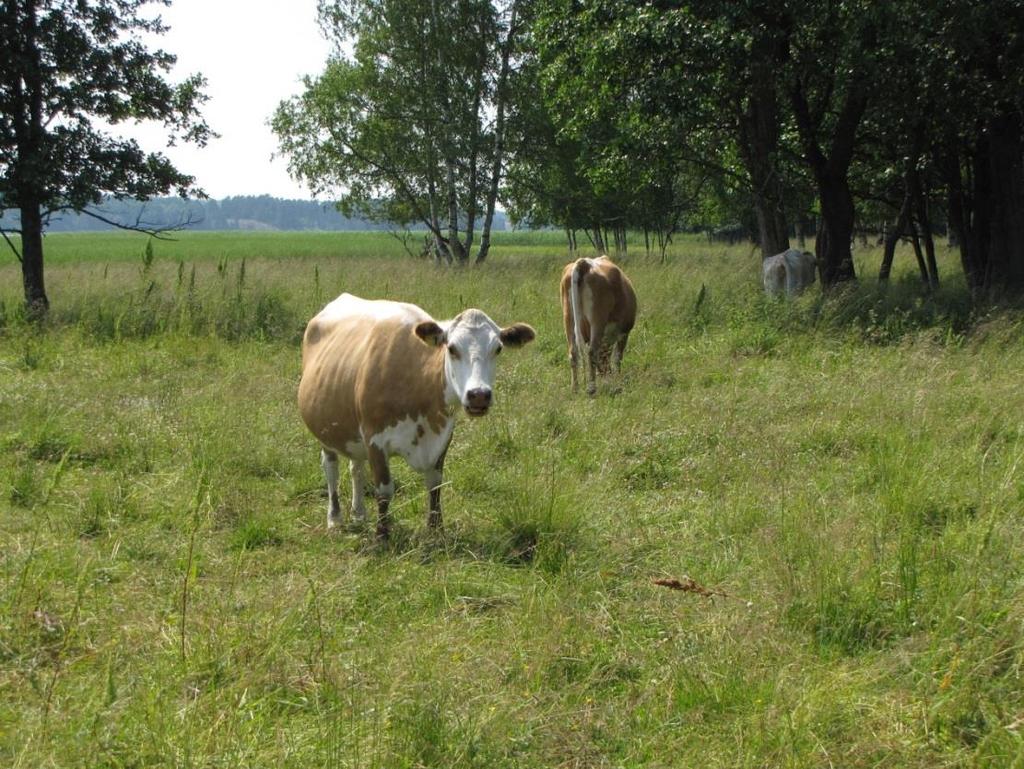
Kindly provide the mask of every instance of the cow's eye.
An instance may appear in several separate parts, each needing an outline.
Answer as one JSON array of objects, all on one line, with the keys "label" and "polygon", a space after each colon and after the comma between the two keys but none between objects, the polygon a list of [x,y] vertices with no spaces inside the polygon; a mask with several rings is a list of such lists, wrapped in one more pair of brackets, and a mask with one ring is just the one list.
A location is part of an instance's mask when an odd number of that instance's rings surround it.
[{"label": "cow's eye", "polygon": [[461,356],[460,355],[456,348],[449,346],[448,348],[448,352],[450,356],[453,360],[459,360]]},{"label": "cow's eye", "polygon": [[496,348],[494,352],[495,356],[501,353],[502,349],[503,349],[503,345],[499,344]]}]

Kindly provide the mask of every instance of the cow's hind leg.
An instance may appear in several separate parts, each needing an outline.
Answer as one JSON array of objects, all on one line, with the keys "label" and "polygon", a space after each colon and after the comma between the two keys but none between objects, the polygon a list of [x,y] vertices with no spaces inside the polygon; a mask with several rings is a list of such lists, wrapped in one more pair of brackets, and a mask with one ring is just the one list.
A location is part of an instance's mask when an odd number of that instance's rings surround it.
[{"label": "cow's hind leg", "polygon": [[328,497],[328,510],[327,525],[329,529],[341,524],[343,520],[340,507],[338,487],[339,481],[339,461],[337,453],[324,447],[321,452],[321,459],[327,485]]},{"label": "cow's hind leg", "polygon": [[596,382],[596,375],[601,366],[601,359],[604,339],[605,323],[596,320],[591,323],[590,331],[589,348],[587,359],[587,391],[589,395],[594,395],[597,389]]},{"label": "cow's hind leg", "polygon": [[622,360],[628,339],[629,334],[627,332],[620,335],[615,342],[612,355],[612,368],[617,375],[620,372]]},{"label": "cow's hind leg", "polygon": [[563,295],[563,319],[568,348],[568,352],[571,371],[571,388],[574,393],[578,388],[578,372],[580,351],[577,348],[574,329],[574,321],[571,308],[568,303],[569,301],[565,295]]},{"label": "cow's hind leg", "polygon": [[569,355],[571,370],[571,388],[573,392],[576,392],[578,388],[578,379],[579,355],[574,342],[570,342],[570,348]]},{"label": "cow's hind leg", "polygon": [[378,506],[378,516],[376,533],[379,540],[387,540],[390,535],[390,515],[389,511],[390,503],[394,494],[394,484],[391,477],[387,455],[380,449],[373,445],[368,445],[369,464],[374,485],[374,491]]}]

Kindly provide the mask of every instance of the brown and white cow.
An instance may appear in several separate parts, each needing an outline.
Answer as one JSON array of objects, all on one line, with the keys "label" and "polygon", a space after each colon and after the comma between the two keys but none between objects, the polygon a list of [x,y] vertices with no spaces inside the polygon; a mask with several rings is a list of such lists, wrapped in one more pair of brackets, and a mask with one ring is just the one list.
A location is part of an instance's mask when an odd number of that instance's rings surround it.
[{"label": "brown and white cow", "polygon": [[812,253],[789,248],[787,251],[765,258],[762,265],[763,280],[766,293],[770,296],[775,296],[785,291],[786,295],[791,296],[798,294],[815,282],[816,274],[816,260]]},{"label": "brown and white cow", "polygon": [[302,419],[322,445],[322,461],[328,488],[328,528],[343,522],[338,495],[339,453],[349,458],[352,480],[352,511],[357,518],[365,519],[363,462],[368,459],[378,505],[377,536],[389,537],[388,509],[394,490],[388,459],[398,454],[424,476],[428,493],[428,524],[435,527],[441,523],[440,491],[444,459],[451,439],[458,405],[470,416],[486,415],[491,405],[496,358],[504,347],[519,347],[533,340],[535,331],[521,322],[501,329],[482,311],[469,308],[450,321],[435,321],[423,309],[411,304],[382,300],[366,300],[344,293],[313,318],[306,327],[302,349],[302,376],[297,394]]},{"label": "brown and white cow", "polygon": [[637,299],[631,283],[623,271],[605,255],[594,259],[582,258],[568,264],[563,271],[560,287],[563,316],[571,366],[571,379],[573,391],[578,388],[578,357],[587,349],[587,390],[592,396],[596,391],[596,371],[605,369],[609,355],[614,371],[619,370],[629,334],[634,326],[637,312]]}]

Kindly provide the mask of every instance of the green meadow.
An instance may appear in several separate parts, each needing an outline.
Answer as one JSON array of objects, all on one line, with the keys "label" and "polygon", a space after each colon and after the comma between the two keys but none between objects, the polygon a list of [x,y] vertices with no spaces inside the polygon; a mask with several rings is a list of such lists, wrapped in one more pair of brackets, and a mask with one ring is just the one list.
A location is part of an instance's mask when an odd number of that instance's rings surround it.
[{"label": "green meadow", "polygon": [[[1024,767],[1024,312],[970,302],[953,252],[942,252],[943,289],[929,297],[919,291],[909,251],[899,251],[893,284],[876,285],[879,249],[855,249],[861,284],[824,298],[816,288],[794,301],[769,301],[760,289],[759,259],[751,249],[682,236],[662,260],[636,246],[620,262],[636,286],[641,310],[620,374],[603,380],[595,397],[571,393],[557,282],[568,255],[558,233],[501,233],[483,268],[444,269],[406,255],[399,241],[383,233],[197,233],[152,243],[133,235],[50,235],[45,242],[52,316],[41,328],[22,321],[19,265],[8,253],[0,264],[0,766],[29,767]],[[305,321],[340,292],[413,301],[441,319],[475,305],[501,324],[529,321],[539,337],[500,359],[494,407],[485,419],[460,421],[446,462],[445,531],[429,533],[420,478],[396,459],[393,541],[378,546],[371,526],[329,533],[317,445],[297,416],[299,344]]]}]

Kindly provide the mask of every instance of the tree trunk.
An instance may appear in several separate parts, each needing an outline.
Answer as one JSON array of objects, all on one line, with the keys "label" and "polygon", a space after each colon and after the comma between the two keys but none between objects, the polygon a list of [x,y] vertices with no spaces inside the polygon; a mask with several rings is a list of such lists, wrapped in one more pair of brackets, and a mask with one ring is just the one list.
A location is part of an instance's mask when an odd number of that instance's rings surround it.
[{"label": "tree trunk", "polygon": [[939,285],[939,278],[933,236],[931,230],[931,223],[928,215],[926,201],[921,182],[920,175],[915,166],[908,171],[908,188],[914,202],[915,218],[920,227],[920,235],[923,240],[926,258],[924,278],[927,286],[934,291]]},{"label": "tree trunk", "polygon": [[455,163],[454,158],[446,157],[446,173],[448,220],[447,227],[448,234],[447,243],[450,254],[457,262],[462,263],[466,260],[467,256],[459,237],[458,220],[458,200],[456,184]]},{"label": "tree trunk", "polygon": [[22,239],[22,263],[24,294],[28,316],[33,319],[40,319],[47,314],[49,307],[48,299],[45,291],[43,261],[42,224],[40,205],[35,202],[24,202],[20,208]]},{"label": "tree trunk", "polygon": [[856,279],[851,250],[851,242],[854,224],[854,203],[845,172],[841,176],[826,171],[817,179],[822,213],[821,231],[823,235],[816,244],[816,254],[821,273],[821,280],[823,287],[830,288],[842,282]]},{"label": "tree trunk", "polygon": [[775,84],[777,64],[781,51],[781,41],[776,29],[763,26],[754,36],[748,98],[745,110],[739,117],[740,152],[753,186],[753,202],[757,220],[759,242],[763,259],[789,249],[789,228],[785,210],[783,186],[777,167],[777,154],[780,132],[780,124]]},{"label": "tree trunk", "polygon": [[912,217],[910,218],[909,225],[911,240],[922,283],[926,289],[930,287],[930,279],[927,267],[922,251],[918,229]]},{"label": "tree trunk", "polygon": [[961,159],[954,140],[949,140],[941,152],[938,161],[946,186],[947,194],[947,211],[951,240],[955,240],[960,255],[962,268],[968,288],[973,292],[980,287],[980,272],[970,249],[969,224],[967,214],[967,203],[962,176]]},{"label": "tree trunk", "polygon": [[17,144],[14,159],[4,157],[4,163],[11,163],[12,191],[20,212],[23,284],[26,307],[28,317],[35,320],[44,318],[50,308],[45,290],[42,233],[42,201],[45,193],[39,187],[41,175],[36,166],[43,160],[44,114],[43,90],[41,82],[42,64],[37,38],[38,31],[37,2],[24,3],[24,29],[25,39],[20,50],[11,51],[14,56],[25,60],[26,67],[22,77],[13,77],[13,83],[4,83],[13,90],[7,106],[12,107],[10,114],[4,114],[4,120],[14,131]]},{"label": "tree trunk", "polygon": [[468,257],[472,250],[472,246],[475,238],[475,227],[477,214],[478,184],[478,160],[480,155],[482,143],[480,136],[480,108],[483,97],[483,91],[484,87],[482,79],[483,68],[481,67],[475,86],[473,113],[475,120],[475,125],[472,136],[470,154],[471,152],[468,182],[465,239],[464,249]]},{"label": "tree trunk", "polygon": [[911,196],[906,192],[895,225],[885,236],[883,258],[879,271],[878,280],[883,283],[889,280],[894,259],[894,253],[896,245],[906,230],[911,208]]},{"label": "tree trunk", "polygon": [[855,78],[844,98],[830,137],[829,156],[821,149],[822,125],[814,119],[801,83],[797,81],[791,86],[790,97],[798,132],[804,149],[804,158],[814,175],[821,207],[821,223],[816,250],[823,288],[830,288],[842,282],[856,279],[851,250],[855,211],[848,175],[855,144],[856,132],[868,102],[867,87],[861,78]]},{"label": "tree trunk", "polygon": [[1017,115],[1008,110],[989,123],[988,140],[989,153],[991,214],[988,234],[990,238],[988,288],[1017,292],[1024,288],[1024,145],[1021,121]]},{"label": "tree trunk", "polygon": [[510,13],[509,27],[501,55],[501,63],[495,91],[495,135],[493,163],[489,187],[487,192],[485,217],[482,230],[480,247],[476,259],[476,264],[482,264],[489,254],[490,236],[503,167],[505,139],[505,116],[507,96],[507,84],[510,67],[510,56],[518,30],[517,26],[518,2],[513,2]]}]

